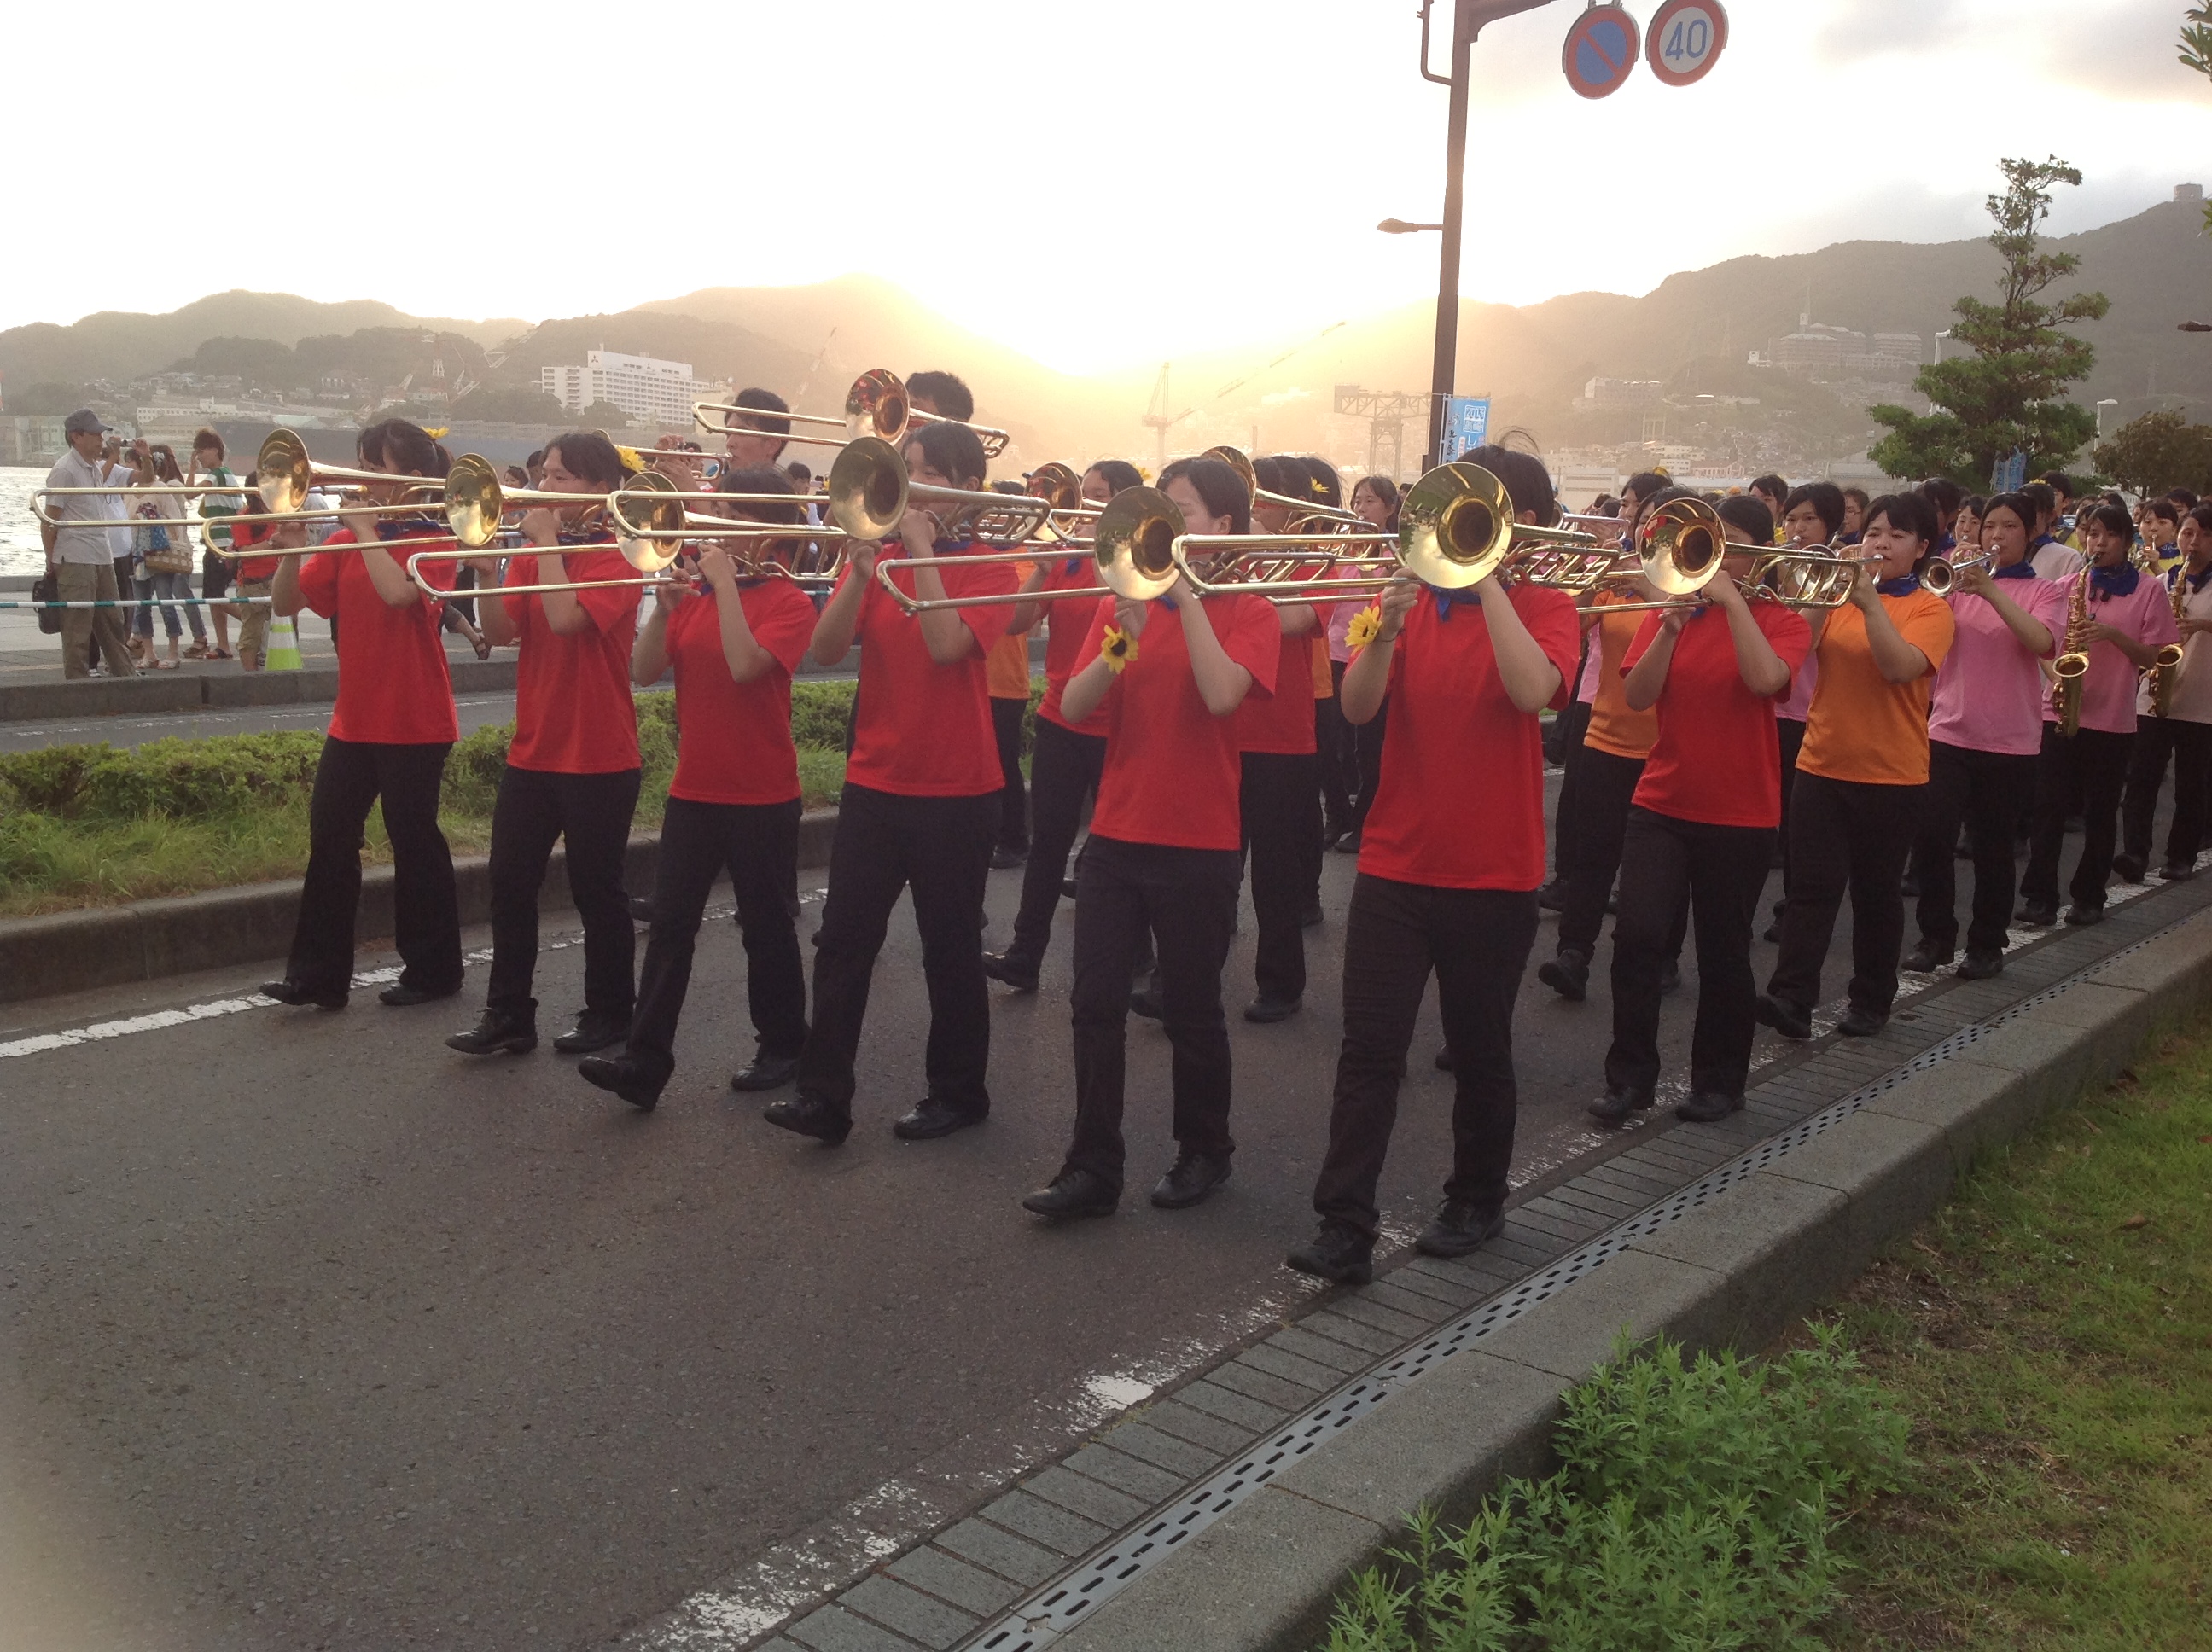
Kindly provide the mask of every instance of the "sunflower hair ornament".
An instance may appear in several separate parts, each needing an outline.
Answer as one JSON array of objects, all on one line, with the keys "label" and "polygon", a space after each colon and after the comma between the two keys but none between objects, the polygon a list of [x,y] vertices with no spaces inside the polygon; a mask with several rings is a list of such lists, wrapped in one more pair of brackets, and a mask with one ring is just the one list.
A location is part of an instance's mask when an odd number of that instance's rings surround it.
[{"label": "sunflower hair ornament", "polygon": [[1117,626],[1109,626],[1103,634],[1100,655],[1111,672],[1117,676],[1138,658],[1138,641]]},{"label": "sunflower hair ornament", "polygon": [[1363,649],[1373,641],[1379,633],[1382,622],[1379,606],[1369,606],[1357,613],[1348,625],[1345,641],[1347,649],[1355,651]]}]

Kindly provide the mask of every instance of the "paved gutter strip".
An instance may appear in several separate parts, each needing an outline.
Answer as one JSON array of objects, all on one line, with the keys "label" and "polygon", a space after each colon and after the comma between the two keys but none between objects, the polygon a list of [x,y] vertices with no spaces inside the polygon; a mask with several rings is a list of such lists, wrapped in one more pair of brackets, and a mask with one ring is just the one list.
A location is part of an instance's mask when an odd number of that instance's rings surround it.
[{"label": "paved gutter strip", "polygon": [[2008,955],[2005,976],[1984,983],[1939,976],[1875,1038],[1795,1050],[1760,1073],[1744,1114],[1702,1127],[1655,1117],[1595,1163],[1587,1157],[1518,1191],[1503,1239],[1456,1261],[1407,1254],[1368,1288],[1328,1292],[1233,1355],[1188,1378],[841,1591],[732,1634],[680,1611],[626,1637],[628,1649],[761,1648],[768,1651],[1157,1652],[1167,1648],[1304,1652],[1322,1636],[1337,1588],[1402,1537],[1404,1515],[1424,1503],[1462,1519],[1503,1475],[1545,1472],[1561,1394],[1607,1355],[1620,1328],[1703,1345],[1763,1346],[1932,1210],[1960,1169],[2124,1066],[2157,1030],[2212,999],[2212,878],[2130,892],[2097,928],[2056,932]]}]

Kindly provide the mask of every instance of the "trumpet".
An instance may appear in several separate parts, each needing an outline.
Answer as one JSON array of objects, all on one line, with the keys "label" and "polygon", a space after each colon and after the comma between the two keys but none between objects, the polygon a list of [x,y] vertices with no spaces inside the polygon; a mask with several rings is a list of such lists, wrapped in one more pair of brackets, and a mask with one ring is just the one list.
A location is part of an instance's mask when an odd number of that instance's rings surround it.
[{"label": "trumpet", "polygon": [[1948,596],[1954,587],[1960,574],[1976,568],[1988,568],[1993,560],[1990,553],[1980,552],[1968,556],[1937,557],[1929,559],[1922,568],[1920,576],[1923,586],[1933,594],[1940,597]]},{"label": "trumpet", "polygon": [[[916,423],[960,422],[914,409],[902,380],[886,369],[872,369],[858,377],[848,390],[843,416],[777,412],[725,404],[699,402],[693,406],[694,422],[708,433],[722,434],[781,434],[784,441],[841,447],[856,435],[868,435],[896,446]],[[972,425],[988,459],[1000,457],[1011,440],[1008,432],[993,428]],[[769,419],[837,429],[844,433],[836,436],[765,430],[754,422]]]}]

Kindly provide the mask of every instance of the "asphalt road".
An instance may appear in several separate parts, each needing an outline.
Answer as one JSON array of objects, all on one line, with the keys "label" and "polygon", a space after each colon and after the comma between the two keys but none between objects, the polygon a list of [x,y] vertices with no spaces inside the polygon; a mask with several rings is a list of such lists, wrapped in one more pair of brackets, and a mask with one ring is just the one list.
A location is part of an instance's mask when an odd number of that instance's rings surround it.
[{"label": "asphalt road", "polygon": [[[1305,1230],[1340,1026],[1334,982],[1352,861],[1328,858],[1326,926],[1307,932],[1315,988],[1304,1015],[1271,1029],[1231,1021],[1237,1076],[1236,1180],[1192,1212],[1157,1212],[1140,1194],[1170,1157],[1165,1038],[1132,1023],[1130,1199],[1115,1220],[1051,1230],[1017,1206],[1054,1169],[1072,1115],[1066,995],[1073,907],[1063,907],[1041,995],[994,999],[992,1121],[942,1143],[899,1144],[888,1124],[917,1098],[927,1005],[910,920],[894,920],[861,1052],[858,1129],[834,1152],[767,1127],[722,1082],[750,1045],[735,926],[709,923],[679,1044],[680,1071],[658,1112],[642,1116],[583,1084],[555,1054],[473,1065],[441,1046],[481,1001],[481,962],[459,1002],[392,1012],[363,991],[338,1015],[239,1005],[259,973],[242,971],[34,1005],[0,1034],[0,1648],[544,1648],[590,1646],[658,1613],[932,1458],[995,1473],[1274,1318],[1308,1289],[1279,1260]],[[1579,1112],[1595,1090],[1608,1018],[1601,979],[1586,1005],[1565,1006],[1530,977],[1516,1026],[1523,1108],[1516,1179],[1536,1175],[1595,1144]],[[1431,1004],[1419,1036],[1383,1205],[1401,1238],[1427,1217],[1446,1165],[1449,1082],[1427,1060],[1439,1042]],[[550,927],[538,975],[546,1034],[580,1001],[580,950]],[[1001,940],[1018,896],[1018,873],[994,873],[988,907]],[[1691,993],[1668,1009],[1669,1065],[1684,1057]],[[1250,993],[1249,932],[1227,973],[1233,1005]],[[26,1050],[35,1035],[106,1024],[85,1042]]]}]

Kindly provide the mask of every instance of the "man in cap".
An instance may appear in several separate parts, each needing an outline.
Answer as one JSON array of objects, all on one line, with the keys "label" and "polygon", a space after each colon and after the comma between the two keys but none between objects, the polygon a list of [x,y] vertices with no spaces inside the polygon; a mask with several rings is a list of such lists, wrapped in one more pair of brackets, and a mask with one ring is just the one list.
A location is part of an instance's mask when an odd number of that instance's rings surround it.
[{"label": "man in cap", "polygon": [[[120,601],[107,531],[121,501],[113,497],[77,493],[52,499],[49,511],[61,524],[41,528],[49,571],[55,575],[58,598],[64,601]],[[124,610],[119,608],[64,610],[62,631],[65,676],[73,679],[88,676],[88,640],[96,637],[111,675],[136,676],[126,640]],[[111,480],[102,451],[108,429],[91,410],[78,410],[64,422],[68,449],[47,477],[47,488],[99,488]]]}]

